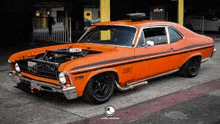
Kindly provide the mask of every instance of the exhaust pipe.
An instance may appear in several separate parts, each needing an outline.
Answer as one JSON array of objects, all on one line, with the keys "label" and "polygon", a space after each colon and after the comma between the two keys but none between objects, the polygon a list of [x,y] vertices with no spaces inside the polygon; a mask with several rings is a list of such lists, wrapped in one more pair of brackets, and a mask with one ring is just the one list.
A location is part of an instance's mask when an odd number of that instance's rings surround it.
[{"label": "exhaust pipe", "polygon": [[121,91],[126,91],[134,88],[139,86],[148,84],[148,81],[140,82],[133,83],[131,84],[126,85],[128,86],[122,87],[116,82],[118,81],[115,81],[116,85],[120,92]]}]

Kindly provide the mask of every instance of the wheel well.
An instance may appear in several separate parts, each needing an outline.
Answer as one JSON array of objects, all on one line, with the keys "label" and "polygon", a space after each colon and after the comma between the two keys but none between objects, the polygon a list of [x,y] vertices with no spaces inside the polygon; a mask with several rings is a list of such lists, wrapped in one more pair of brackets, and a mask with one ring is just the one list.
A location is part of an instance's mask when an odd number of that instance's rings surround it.
[{"label": "wheel well", "polygon": [[112,73],[114,76],[116,81],[118,82],[119,81],[119,77],[117,73],[118,72],[110,71],[105,71],[107,72],[103,72],[93,75],[89,80],[89,81],[94,77],[101,74],[108,73]]},{"label": "wheel well", "polygon": [[116,80],[118,83],[119,79],[118,74],[115,72],[110,72],[113,73]]},{"label": "wheel well", "polygon": [[[200,55],[196,55],[194,56],[193,56],[188,59],[187,60],[181,67],[178,73],[180,76],[191,77],[195,77],[197,74],[199,70],[202,56]],[[190,65],[191,67],[192,63],[198,63],[196,64],[196,68],[192,70],[194,71],[191,71],[190,69]],[[195,65],[193,64],[193,69]]]},{"label": "wheel well", "polygon": [[200,61],[201,63],[202,56],[198,55],[190,58],[191,59],[196,59]]},{"label": "wheel well", "polygon": [[192,59],[196,59],[200,61],[201,63],[202,56],[201,55],[198,55],[194,56],[190,57],[192,58],[187,59],[181,67],[182,68],[185,63],[189,60]]},{"label": "wheel well", "polygon": [[105,73],[113,73],[117,81],[118,81],[118,74],[116,72],[112,71],[105,71],[107,72],[103,72],[93,75],[92,78],[98,75]]}]

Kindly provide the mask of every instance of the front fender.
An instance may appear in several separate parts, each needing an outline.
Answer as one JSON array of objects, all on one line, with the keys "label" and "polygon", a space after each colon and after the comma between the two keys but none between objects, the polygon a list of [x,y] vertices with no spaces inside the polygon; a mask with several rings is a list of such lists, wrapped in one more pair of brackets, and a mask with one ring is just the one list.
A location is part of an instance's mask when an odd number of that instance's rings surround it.
[{"label": "front fender", "polygon": [[91,73],[90,74],[88,78],[87,82],[93,77],[96,75],[107,72],[113,72],[118,74],[117,70],[116,70],[112,68],[105,68],[107,69],[102,69],[95,71]]},{"label": "front fender", "polygon": [[88,72],[81,74],[77,74],[77,76],[74,76],[73,79],[75,78],[74,77],[84,76],[83,77],[82,79],[75,80],[73,80],[75,86],[77,91],[77,95],[80,97],[82,96],[88,83],[90,80],[90,79],[99,74],[107,72],[113,72],[117,74],[118,74],[118,71],[116,69],[112,68],[106,68],[97,70],[94,71]]}]

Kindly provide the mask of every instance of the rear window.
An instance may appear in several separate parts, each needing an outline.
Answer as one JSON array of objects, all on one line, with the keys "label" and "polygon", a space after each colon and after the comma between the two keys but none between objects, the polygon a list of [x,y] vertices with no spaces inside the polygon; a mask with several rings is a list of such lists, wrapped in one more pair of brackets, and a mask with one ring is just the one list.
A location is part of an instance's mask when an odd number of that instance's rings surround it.
[{"label": "rear window", "polygon": [[181,39],[182,39],[181,35],[172,28],[170,27],[168,27],[168,29],[170,36],[170,43],[172,43],[180,40]]}]

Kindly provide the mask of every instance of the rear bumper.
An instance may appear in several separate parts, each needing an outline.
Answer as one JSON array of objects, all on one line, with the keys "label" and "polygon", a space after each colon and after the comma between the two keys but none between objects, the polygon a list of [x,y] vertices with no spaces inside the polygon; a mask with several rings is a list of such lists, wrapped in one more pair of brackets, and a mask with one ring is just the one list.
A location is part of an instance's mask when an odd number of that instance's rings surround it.
[{"label": "rear bumper", "polygon": [[213,55],[216,51],[216,48],[214,48],[213,53]]},{"label": "rear bumper", "polygon": [[74,87],[65,87],[57,85],[51,84],[52,83],[43,82],[35,80],[30,79],[16,73],[9,72],[8,74],[10,78],[11,78],[14,83],[18,83],[25,82],[30,83],[30,88],[32,92],[35,88],[36,89],[40,91],[45,91],[54,92],[63,93],[67,99],[72,100],[70,99],[74,99],[78,97],[76,92],[76,88]]},{"label": "rear bumper", "polygon": [[216,48],[214,48],[211,56],[212,57],[216,51]]}]

